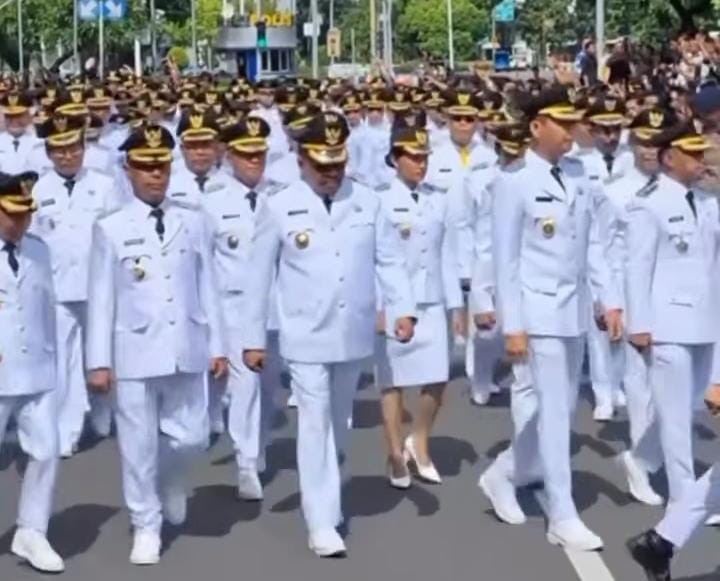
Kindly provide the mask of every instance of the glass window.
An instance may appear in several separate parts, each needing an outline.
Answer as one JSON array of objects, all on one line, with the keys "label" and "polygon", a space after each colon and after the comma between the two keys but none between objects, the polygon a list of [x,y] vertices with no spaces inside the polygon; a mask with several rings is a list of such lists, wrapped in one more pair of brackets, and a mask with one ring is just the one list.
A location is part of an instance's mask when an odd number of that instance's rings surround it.
[{"label": "glass window", "polygon": [[281,50],[280,52],[279,50],[280,62],[280,70],[283,71],[287,71],[289,67],[288,66],[288,54],[286,50]]},{"label": "glass window", "polygon": [[270,70],[269,69],[268,62],[268,52],[266,51],[261,51],[261,70],[266,71]]},{"label": "glass window", "polygon": [[271,62],[271,71],[276,72],[280,70],[279,53],[282,51],[276,50],[270,50]]}]

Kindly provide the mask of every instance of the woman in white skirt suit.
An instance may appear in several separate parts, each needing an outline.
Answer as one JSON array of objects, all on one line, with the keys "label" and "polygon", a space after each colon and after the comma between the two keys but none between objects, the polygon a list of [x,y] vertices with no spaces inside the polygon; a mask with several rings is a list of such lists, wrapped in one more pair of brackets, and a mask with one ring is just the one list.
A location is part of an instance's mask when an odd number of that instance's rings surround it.
[{"label": "woman in white skirt suit", "polygon": [[[455,258],[454,228],[449,227],[448,197],[445,191],[424,182],[430,153],[427,130],[412,125],[404,118],[398,118],[391,133],[391,150],[387,161],[396,168],[396,175],[390,183],[377,189],[383,211],[387,212],[396,229],[399,240],[404,252],[412,286],[418,319],[414,338],[407,344],[398,343],[385,329],[385,320],[395,320],[390,314],[379,313],[375,375],[376,383],[381,391],[384,431],[389,453],[388,470],[391,486],[406,489],[412,483],[407,463],[413,462],[419,476],[429,482],[440,483],[441,479],[429,456],[428,442],[432,427],[441,405],[443,393],[449,377],[449,344],[446,312],[452,309],[454,332],[465,334],[465,325],[462,310],[463,302]],[[403,391],[415,387],[419,392],[419,401],[412,430],[408,438],[403,438]]]}]

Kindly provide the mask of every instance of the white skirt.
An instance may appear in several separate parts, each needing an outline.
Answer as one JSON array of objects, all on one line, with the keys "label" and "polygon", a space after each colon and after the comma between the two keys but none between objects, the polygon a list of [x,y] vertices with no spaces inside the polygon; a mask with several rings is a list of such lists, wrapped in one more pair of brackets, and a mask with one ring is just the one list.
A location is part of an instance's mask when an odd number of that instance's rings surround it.
[{"label": "white skirt", "polygon": [[374,375],[376,384],[380,389],[392,387],[414,387],[447,382],[449,378],[449,353],[447,317],[444,305],[418,305],[417,310],[417,322],[413,339],[407,343],[401,343],[394,339],[394,322],[387,321],[388,328],[387,335],[377,335],[376,341]]}]

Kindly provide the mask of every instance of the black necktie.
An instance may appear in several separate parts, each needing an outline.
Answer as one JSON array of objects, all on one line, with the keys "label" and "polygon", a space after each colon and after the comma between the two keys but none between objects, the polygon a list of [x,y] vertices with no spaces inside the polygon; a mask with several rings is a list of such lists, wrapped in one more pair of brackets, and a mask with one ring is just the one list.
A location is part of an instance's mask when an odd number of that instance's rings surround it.
[{"label": "black necktie", "polygon": [[160,208],[155,208],[150,212],[150,216],[155,218],[156,220],[155,230],[161,242],[164,240],[165,228],[163,220],[164,215],[164,211]]},{"label": "black necktie", "polygon": [[14,138],[12,144],[13,142],[14,151],[17,152],[19,148],[20,142],[21,141],[17,138]]},{"label": "black necktie", "polygon": [[612,171],[614,163],[614,156],[611,154],[604,154],[603,158],[605,162],[608,174],[612,174]]},{"label": "black necktie", "polygon": [[330,196],[323,196],[323,202],[325,206],[328,213],[329,214],[331,213],[332,203],[332,197]]},{"label": "black necktie", "polygon": [[205,185],[208,179],[208,177],[204,175],[196,175],[195,180],[197,183],[201,192],[205,192]]},{"label": "black necktie", "polygon": [[563,190],[564,191],[566,191],[564,184],[561,177],[561,169],[557,166],[553,166],[550,171],[550,172],[553,177]]},{"label": "black necktie", "polygon": [[247,193],[245,197],[249,202],[250,208],[252,212],[255,212],[257,203],[257,196],[258,196],[257,192],[251,190]]},{"label": "black necktie", "polygon": [[8,255],[8,263],[15,277],[17,277],[19,269],[19,263],[16,254],[16,250],[17,248],[15,244],[10,242],[6,242],[3,249]]},{"label": "black necktie", "polygon": [[76,183],[75,179],[70,178],[64,181],[64,186],[66,187],[68,194],[69,197],[71,197]]},{"label": "black necktie", "polygon": [[695,218],[696,220],[697,218],[697,211],[695,201],[695,196],[693,191],[691,190],[686,193],[686,199],[690,207]]},{"label": "black necktie", "polygon": [[411,196],[415,203],[418,203],[419,199],[419,194],[416,192],[411,192]]}]

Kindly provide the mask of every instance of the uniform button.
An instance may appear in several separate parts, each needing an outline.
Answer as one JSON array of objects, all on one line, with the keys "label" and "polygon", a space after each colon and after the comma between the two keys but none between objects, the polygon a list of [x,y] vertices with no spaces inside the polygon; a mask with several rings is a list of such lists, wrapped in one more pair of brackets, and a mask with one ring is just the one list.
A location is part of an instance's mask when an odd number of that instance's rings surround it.
[{"label": "uniform button", "polygon": [[427,252],[427,249],[425,248],[423,248],[422,251],[423,254]]},{"label": "uniform button", "polygon": [[160,254],[164,257],[166,257],[168,253],[166,252],[168,251],[164,251]]},{"label": "uniform button", "polygon": [[426,234],[426,230],[422,230],[424,231],[421,231],[421,233],[424,237]]},{"label": "uniform button", "polygon": [[22,354],[23,353],[27,353],[28,351],[28,350],[27,346],[23,346],[21,349]]},{"label": "uniform button", "polygon": [[169,323],[172,327],[173,326],[175,325],[175,321],[174,320],[170,320]]},{"label": "uniform button", "polygon": [[342,282],[344,282],[345,278],[346,277],[341,276],[340,278],[339,276],[339,281]]},{"label": "uniform button", "polygon": [[340,253],[339,251],[335,253],[336,257],[340,257]]},{"label": "uniform button", "polygon": [[174,299],[172,298],[174,297],[168,297],[167,300],[168,303],[172,303]]},{"label": "uniform button", "polygon": [[331,227],[331,232],[335,232],[335,228],[333,227]]},{"label": "uniform button", "polygon": [[25,331],[25,327],[24,326],[20,326],[19,328],[19,332],[23,333]]},{"label": "uniform button", "polygon": [[421,265],[421,269],[425,270],[426,268],[426,266],[425,265]]},{"label": "uniform button", "polygon": [[342,301],[339,303],[339,307],[341,308],[345,308],[346,304],[344,301]]},{"label": "uniform button", "polygon": [[167,280],[170,280],[171,279],[171,275],[170,274],[166,274],[164,278]]}]

